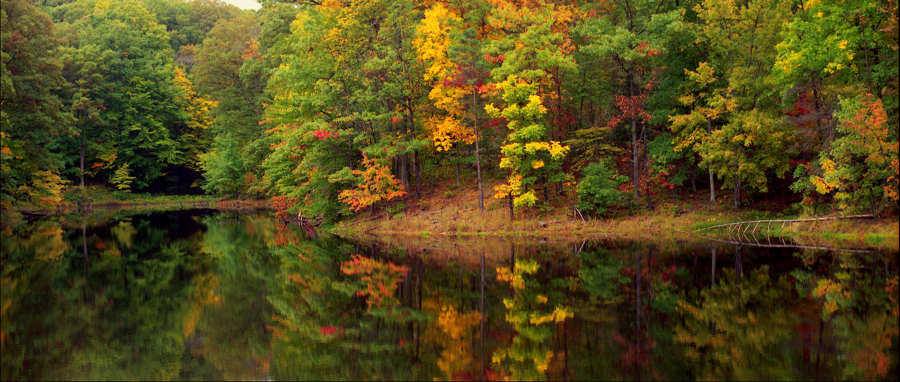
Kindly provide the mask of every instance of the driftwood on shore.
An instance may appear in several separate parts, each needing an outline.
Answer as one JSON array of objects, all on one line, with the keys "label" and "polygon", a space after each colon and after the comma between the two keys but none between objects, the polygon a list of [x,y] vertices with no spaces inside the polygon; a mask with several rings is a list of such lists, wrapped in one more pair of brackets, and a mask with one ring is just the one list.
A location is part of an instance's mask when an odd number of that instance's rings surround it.
[{"label": "driftwood on shore", "polygon": [[859,219],[874,218],[874,215],[854,215],[852,216],[841,216],[817,218],[801,219],[775,220],[762,220],[746,221],[715,225],[695,231],[700,232],[708,230],[723,228],[728,228],[728,233],[736,232],[742,235],[749,233],[753,235],[762,224],[767,230],[771,230],[772,225],[780,224],[782,229],[787,224],[817,222],[821,221],[847,219]]}]

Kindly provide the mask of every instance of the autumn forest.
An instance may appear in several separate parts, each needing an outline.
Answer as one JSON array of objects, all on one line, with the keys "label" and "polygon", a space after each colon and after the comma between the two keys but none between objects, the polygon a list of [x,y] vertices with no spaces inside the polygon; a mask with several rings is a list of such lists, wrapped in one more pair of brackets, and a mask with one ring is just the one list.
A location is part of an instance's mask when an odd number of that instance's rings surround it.
[{"label": "autumn forest", "polygon": [[656,199],[681,191],[739,210],[758,200],[781,198],[799,213],[897,213],[898,193],[898,11],[896,0],[598,0],[335,0],[263,1],[260,11],[241,10],[216,0],[2,0],[2,42],[0,114],[1,207],[34,206],[45,208],[82,201],[85,187],[101,187],[116,193],[185,194],[274,200],[283,210],[335,220],[401,200],[413,205],[440,179],[467,179],[478,191],[478,209],[493,204],[511,212],[576,206],[584,215],[603,216],[612,206],[627,203],[652,209]]}]

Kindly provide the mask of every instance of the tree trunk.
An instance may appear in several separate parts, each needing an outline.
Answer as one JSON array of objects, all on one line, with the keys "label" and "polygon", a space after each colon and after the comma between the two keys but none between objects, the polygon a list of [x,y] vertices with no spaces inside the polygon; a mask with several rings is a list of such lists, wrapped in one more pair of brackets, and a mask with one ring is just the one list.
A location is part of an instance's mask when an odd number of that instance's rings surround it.
[{"label": "tree trunk", "polygon": [[473,102],[473,109],[474,127],[476,137],[475,142],[476,168],[478,186],[479,204],[479,208],[482,213],[484,212],[484,199],[480,163],[480,140],[478,124],[477,103],[477,91],[474,85],[472,86]]},{"label": "tree trunk", "polygon": [[[710,196],[709,203],[713,205],[716,201],[714,178],[715,177],[711,169],[709,175],[710,192]],[[708,116],[706,117],[707,123],[707,132],[711,135],[712,126],[711,125],[711,120]]]},{"label": "tree trunk", "polygon": [[404,153],[398,155],[397,160],[397,169],[399,177],[405,189],[409,189],[409,159],[408,154]]},{"label": "tree trunk", "polygon": [[421,182],[420,171],[419,154],[419,150],[414,150],[413,157],[414,163],[414,167],[416,182],[416,187],[417,201],[421,201],[422,196],[421,195]]},{"label": "tree trunk", "polygon": [[458,186],[461,184],[460,179],[460,164],[461,156],[460,152],[459,143],[458,143],[454,146],[456,146],[456,185]]},{"label": "tree trunk", "polygon": [[736,174],[735,178],[734,191],[734,207],[735,209],[740,208],[741,204],[741,184],[740,179]]},{"label": "tree trunk", "polygon": [[80,149],[80,186],[82,194],[81,197],[84,197],[84,176],[85,170],[84,171],[85,148],[85,138],[86,128],[83,122],[82,124],[81,142]]},{"label": "tree trunk", "polygon": [[[632,139],[632,151],[633,167],[632,171],[634,192],[635,199],[640,197],[639,188],[639,164],[637,138],[637,121],[636,117],[632,117],[631,121]],[[629,87],[630,95],[633,99],[635,95],[633,77],[629,74]]]},{"label": "tree trunk", "polygon": [[[421,201],[421,184],[420,171],[419,156],[419,152],[416,148],[413,153],[413,164],[415,173],[417,201]],[[406,101],[407,110],[409,121],[410,130],[415,137],[415,126],[413,109],[411,105],[411,101],[408,97]]]}]

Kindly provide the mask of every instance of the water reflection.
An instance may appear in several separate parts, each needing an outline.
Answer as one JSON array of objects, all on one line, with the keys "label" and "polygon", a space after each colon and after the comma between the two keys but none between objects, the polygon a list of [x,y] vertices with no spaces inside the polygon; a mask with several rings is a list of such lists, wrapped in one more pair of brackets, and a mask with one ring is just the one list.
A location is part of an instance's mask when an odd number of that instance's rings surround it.
[{"label": "water reflection", "polygon": [[897,253],[887,254],[753,246],[737,243],[705,242],[636,243],[616,239],[559,246],[509,242],[472,246],[465,244],[416,250],[343,240],[275,222],[267,212],[223,212],[198,210],[129,216],[101,223],[75,217],[43,220],[4,230],[0,273],[0,363],[3,379],[333,379],[556,380],[631,379],[896,379],[898,350]]}]

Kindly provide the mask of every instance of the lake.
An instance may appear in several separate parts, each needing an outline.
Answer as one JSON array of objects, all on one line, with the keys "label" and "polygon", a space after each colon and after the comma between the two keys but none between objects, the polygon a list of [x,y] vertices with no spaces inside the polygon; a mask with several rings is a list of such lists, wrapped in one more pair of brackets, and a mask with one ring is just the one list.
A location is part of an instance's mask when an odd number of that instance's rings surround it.
[{"label": "lake", "polygon": [[896,380],[898,376],[898,254],[715,242],[694,238],[653,242],[636,242],[610,237],[554,245],[539,239],[525,240],[417,238],[405,246],[387,246],[375,237],[346,239],[276,222],[270,211],[223,211],[196,209],[153,213],[54,217],[2,227],[0,340],[2,380],[291,380],[295,379],[460,380],[736,380],[833,379]]}]

